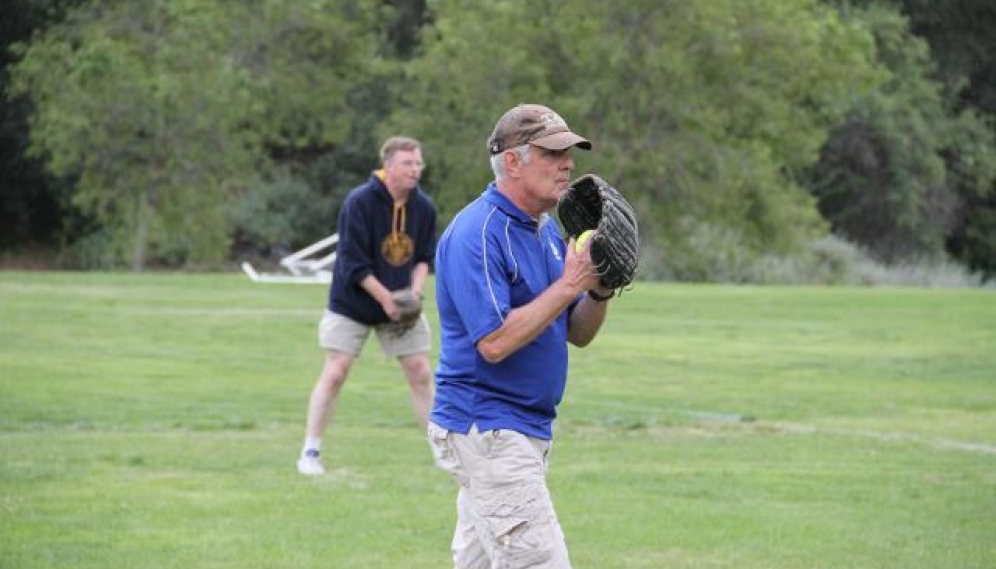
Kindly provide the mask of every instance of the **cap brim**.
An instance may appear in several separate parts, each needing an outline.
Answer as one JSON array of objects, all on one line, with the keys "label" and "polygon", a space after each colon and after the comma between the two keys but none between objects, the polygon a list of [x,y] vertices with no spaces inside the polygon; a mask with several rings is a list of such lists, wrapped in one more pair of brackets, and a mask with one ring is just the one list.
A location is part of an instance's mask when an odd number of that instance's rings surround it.
[{"label": "cap brim", "polygon": [[531,140],[529,144],[550,150],[564,150],[576,146],[584,150],[591,150],[592,146],[591,142],[584,138],[570,131],[557,133]]}]

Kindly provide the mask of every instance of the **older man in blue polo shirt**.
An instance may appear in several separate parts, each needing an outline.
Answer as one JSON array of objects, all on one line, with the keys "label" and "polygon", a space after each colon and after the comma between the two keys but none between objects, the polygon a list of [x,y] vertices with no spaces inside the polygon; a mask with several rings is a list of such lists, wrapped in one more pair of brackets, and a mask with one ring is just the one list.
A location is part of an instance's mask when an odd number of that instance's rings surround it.
[{"label": "older man in blue polo shirt", "polygon": [[572,241],[566,244],[550,214],[569,185],[574,164],[569,152],[575,147],[590,151],[591,142],[571,131],[564,119],[548,107],[524,103],[511,109],[499,119],[487,144],[495,178],[480,196],[457,215],[442,236],[436,252],[437,298],[441,331],[441,348],[436,376],[436,392],[428,431],[436,463],[459,481],[456,528],[452,544],[455,568],[528,567],[570,568],[567,547],[546,486],[547,458],[552,438],[552,425],[567,382],[568,342],[583,347],[590,343],[604,322],[610,290],[602,290],[587,245],[577,252]]}]

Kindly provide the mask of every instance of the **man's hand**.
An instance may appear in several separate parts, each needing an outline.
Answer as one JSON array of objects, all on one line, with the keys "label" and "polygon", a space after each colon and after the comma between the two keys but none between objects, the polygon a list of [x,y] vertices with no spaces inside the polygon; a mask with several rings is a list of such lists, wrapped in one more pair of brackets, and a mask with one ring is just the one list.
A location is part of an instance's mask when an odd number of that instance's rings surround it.
[{"label": "man's hand", "polygon": [[394,299],[393,294],[390,293],[383,295],[379,302],[384,312],[390,320],[395,322],[399,320],[400,316],[400,311],[398,306]]},{"label": "man's hand", "polygon": [[598,270],[591,257],[591,246],[593,239],[587,239],[580,250],[576,250],[576,239],[571,237],[567,247],[564,270],[562,280],[578,294],[592,289],[600,285],[600,277]]},{"label": "man's hand", "polygon": [[388,313],[388,316],[393,320],[389,326],[391,333],[397,337],[401,336],[416,325],[421,317],[422,309],[422,298],[420,294],[416,294],[410,289],[401,289],[391,293],[390,298],[390,304],[395,314]]}]

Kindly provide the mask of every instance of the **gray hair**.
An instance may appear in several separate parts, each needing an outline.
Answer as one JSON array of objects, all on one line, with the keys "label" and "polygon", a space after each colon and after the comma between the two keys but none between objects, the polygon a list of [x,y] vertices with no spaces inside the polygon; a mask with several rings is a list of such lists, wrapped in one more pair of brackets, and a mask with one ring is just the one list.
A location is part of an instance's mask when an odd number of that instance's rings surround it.
[{"label": "gray hair", "polygon": [[503,158],[504,152],[515,152],[519,157],[521,161],[525,164],[529,163],[531,156],[529,143],[511,148],[505,151],[491,156],[490,160],[492,169],[494,174],[495,180],[501,180],[505,175],[505,171]]}]

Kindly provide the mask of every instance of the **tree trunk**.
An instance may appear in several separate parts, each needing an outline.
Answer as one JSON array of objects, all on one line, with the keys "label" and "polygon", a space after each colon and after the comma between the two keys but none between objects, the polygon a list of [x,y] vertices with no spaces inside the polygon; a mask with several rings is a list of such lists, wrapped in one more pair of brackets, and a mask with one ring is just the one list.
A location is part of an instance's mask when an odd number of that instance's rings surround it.
[{"label": "tree trunk", "polygon": [[150,224],[152,209],[150,202],[150,196],[144,193],[141,197],[137,213],[137,219],[131,267],[132,272],[143,272],[145,263],[147,250],[149,228]]}]

